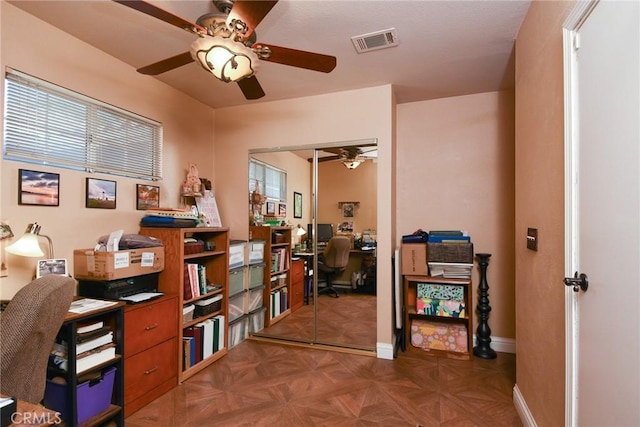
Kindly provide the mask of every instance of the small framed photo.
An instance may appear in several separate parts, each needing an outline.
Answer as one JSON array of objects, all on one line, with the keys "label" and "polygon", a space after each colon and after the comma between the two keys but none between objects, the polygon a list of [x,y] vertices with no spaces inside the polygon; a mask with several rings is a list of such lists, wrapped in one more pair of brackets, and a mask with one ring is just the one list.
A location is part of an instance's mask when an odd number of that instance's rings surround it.
[{"label": "small framed photo", "polygon": [[25,205],[54,206],[59,206],[59,195],[60,175],[56,173],[33,171],[34,170],[19,169],[18,205]]},{"label": "small framed photo", "polygon": [[160,196],[160,188],[156,186],[141,184],[136,184],[136,192],[137,196],[136,203],[136,209],[139,210],[157,209],[161,205],[159,204]]},{"label": "small framed photo", "polygon": [[287,214],[286,204],[284,204],[280,203],[279,206],[278,215],[281,216],[286,216]]},{"label": "small framed photo", "polygon": [[342,209],[343,217],[346,218],[350,218],[354,217],[354,204],[352,203],[345,203],[343,204],[342,205]]},{"label": "small framed photo", "polygon": [[52,274],[59,275],[68,275],[67,260],[65,259],[45,259],[43,260],[38,260],[37,265],[37,269],[36,274],[37,278]]},{"label": "small framed photo", "polygon": [[86,178],[86,208],[115,209],[116,207],[116,181],[105,180],[93,178]]},{"label": "small framed photo", "polygon": [[269,215],[275,215],[275,206],[276,206],[275,202],[267,202],[266,205],[266,214]]},{"label": "small framed photo", "polygon": [[294,218],[302,218],[302,194],[297,192],[294,192]]}]

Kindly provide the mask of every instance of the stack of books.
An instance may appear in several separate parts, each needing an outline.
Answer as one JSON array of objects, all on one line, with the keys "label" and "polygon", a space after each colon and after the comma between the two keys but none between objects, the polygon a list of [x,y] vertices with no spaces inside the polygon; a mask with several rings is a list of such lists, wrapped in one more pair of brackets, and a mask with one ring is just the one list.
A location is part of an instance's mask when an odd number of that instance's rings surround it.
[{"label": "stack of books", "polygon": [[460,230],[433,230],[429,231],[427,240],[429,275],[436,277],[470,279],[471,277],[473,265],[473,245],[470,237],[467,232]]},{"label": "stack of books", "polygon": [[188,369],[203,360],[225,348],[225,315],[217,315],[213,317],[205,320],[183,330],[183,371]]},{"label": "stack of books", "polygon": [[[75,354],[76,352],[76,373],[79,374],[112,359],[116,356],[113,330],[109,326],[105,326],[103,321],[95,321],[90,323],[79,325],[77,329]],[[69,344],[63,340],[55,343],[50,355],[50,363],[54,366],[64,371],[68,370],[68,352]]]}]

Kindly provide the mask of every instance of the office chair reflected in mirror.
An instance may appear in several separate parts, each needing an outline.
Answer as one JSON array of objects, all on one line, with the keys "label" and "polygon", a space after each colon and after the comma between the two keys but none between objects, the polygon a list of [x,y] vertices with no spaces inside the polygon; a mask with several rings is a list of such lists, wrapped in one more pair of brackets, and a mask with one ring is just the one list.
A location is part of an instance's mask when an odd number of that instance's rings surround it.
[{"label": "office chair reflected in mirror", "polygon": [[332,282],[335,277],[346,269],[349,260],[350,244],[350,238],[346,236],[334,236],[329,241],[325,249],[318,257],[318,269],[320,273],[326,279],[326,286],[318,291],[318,294],[331,293],[336,299],[339,295]]},{"label": "office chair reflected in mirror", "polygon": [[0,375],[1,379],[0,392],[5,395],[36,404],[42,400],[44,395],[49,355],[57,334],[71,305],[75,291],[76,281],[71,277],[59,275],[45,275],[31,282],[19,290],[14,297],[7,305],[0,318]]}]

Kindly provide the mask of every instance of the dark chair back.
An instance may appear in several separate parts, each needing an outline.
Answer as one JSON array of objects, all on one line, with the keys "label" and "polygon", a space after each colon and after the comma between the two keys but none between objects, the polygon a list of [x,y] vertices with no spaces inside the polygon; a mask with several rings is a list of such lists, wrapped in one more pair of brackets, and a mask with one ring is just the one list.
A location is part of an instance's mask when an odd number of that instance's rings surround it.
[{"label": "dark chair back", "polygon": [[5,395],[14,397],[32,403],[38,403],[43,400],[49,355],[58,332],[70,307],[75,291],[75,280],[68,276],[46,275],[29,283],[17,292],[0,316],[0,392]]},{"label": "dark chair back", "polygon": [[351,241],[349,237],[345,236],[333,236],[330,240],[324,253],[324,262],[327,267],[334,269],[345,269],[349,260],[349,254],[351,246]]}]

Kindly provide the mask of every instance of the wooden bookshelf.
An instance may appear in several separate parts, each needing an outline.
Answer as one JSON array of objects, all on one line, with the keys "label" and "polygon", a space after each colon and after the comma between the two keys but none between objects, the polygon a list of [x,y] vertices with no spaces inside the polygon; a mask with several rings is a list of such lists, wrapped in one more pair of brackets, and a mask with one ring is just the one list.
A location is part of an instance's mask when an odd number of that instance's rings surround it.
[{"label": "wooden bookshelf", "polygon": [[[263,301],[266,308],[265,315],[265,327],[269,327],[291,314],[291,245],[292,231],[291,227],[277,226],[250,226],[250,240],[265,240],[264,255],[264,294]],[[279,302],[273,300],[279,296]]]},{"label": "wooden bookshelf", "polygon": [[[216,361],[227,354],[228,348],[228,290],[229,268],[229,241],[228,228],[219,227],[173,228],[141,227],[140,234],[157,238],[163,242],[165,253],[165,268],[159,275],[158,289],[163,293],[178,296],[178,314],[177,361],[178,381],[182,382]],[[225,345],[206,358],[190,367],[183,367],[184,349],[183,341],[185,328],[195,325],[222,314],[225,320],[222,326]],[[185,263],[195,263],[206,267],[206,281],[219,287],[217,289],[203,294],[194,298],[185,298]],[[194,316],[192,320],[184,321],[182,313],[183,306],[199,301],[208,299],[217,295],[222,295],[222,303],[219,309],[201,316]],[[205,243],[208,247],[203,247],[192,253],[185,253],[185,238],[194,238]]]}]

